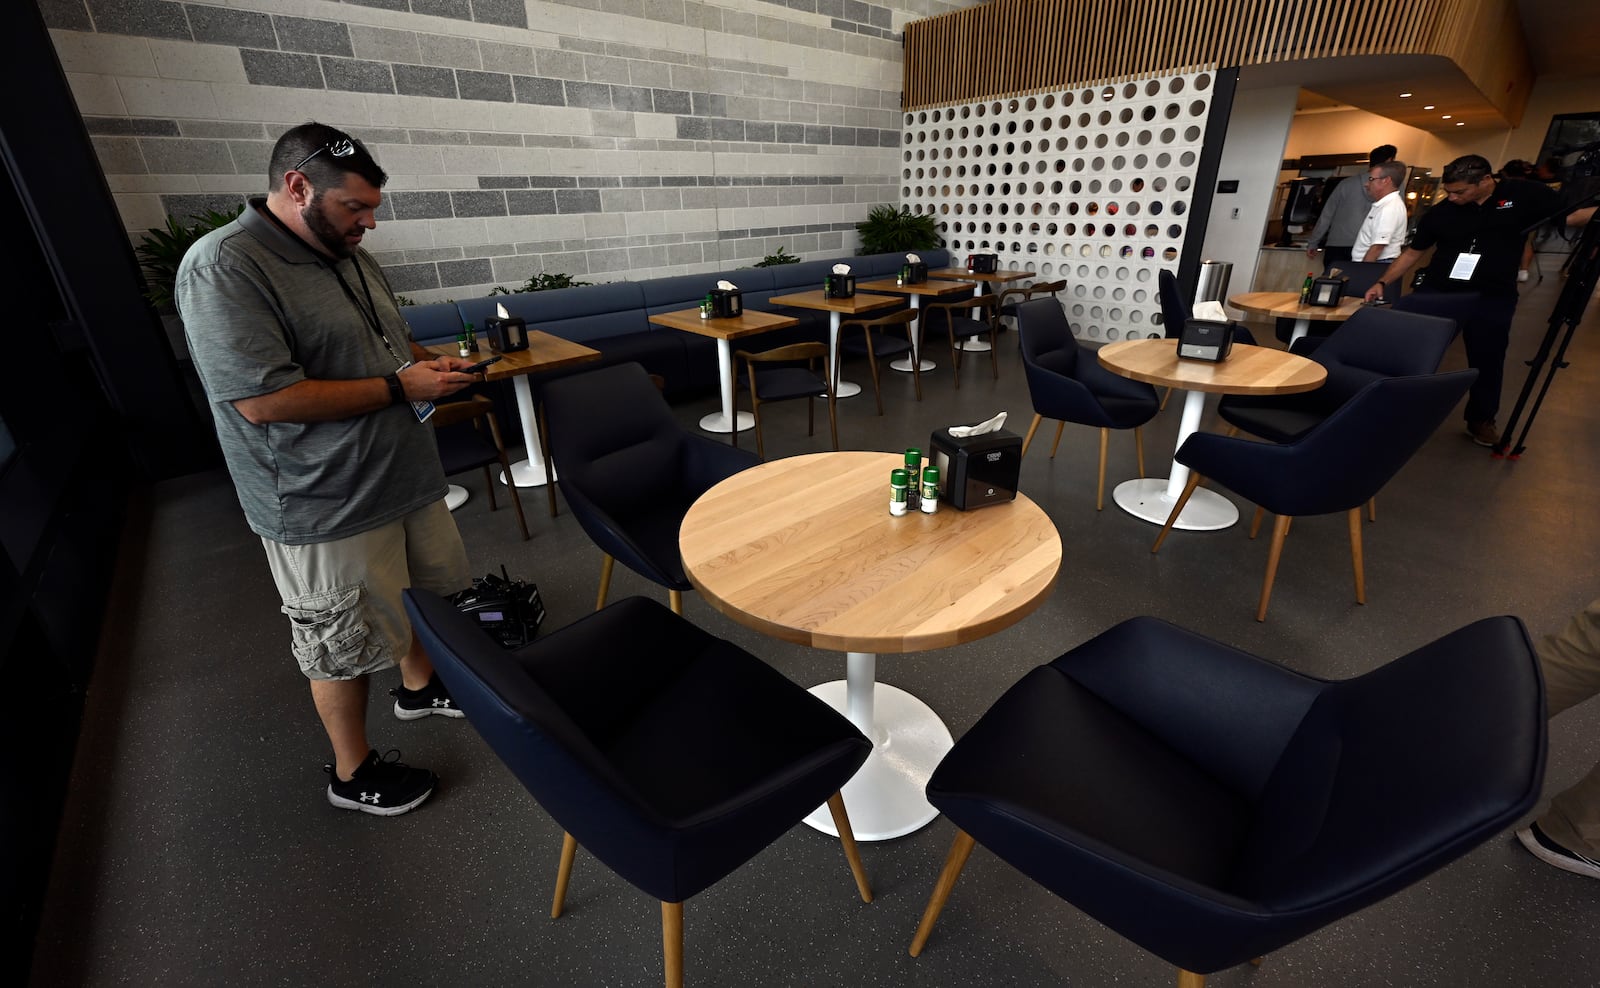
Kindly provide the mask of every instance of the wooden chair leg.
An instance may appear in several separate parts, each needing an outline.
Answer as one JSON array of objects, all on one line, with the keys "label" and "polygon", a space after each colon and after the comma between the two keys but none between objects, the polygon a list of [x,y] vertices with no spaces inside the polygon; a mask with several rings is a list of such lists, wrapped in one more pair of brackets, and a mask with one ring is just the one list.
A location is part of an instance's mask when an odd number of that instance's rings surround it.
[{"label": "wooden chair leg", "polygon": [[1201,480],[1201,476],[1196,472],[1191,471],[1190,477],[1182,493],[1170,513],[1151,550],[1153,554],[1158,551],[1189,499]]},{"label": "wooden chair leg", "polygon": [[1025,457],[1027,451],[1042,420],[1042,414],[1036,413],[1033,418],[1022,445],[1020,456]]},{"label": "wooden chair leg", "polygon": [[959,390],[960,367],[961,359],[961,341],[958,341],[952,331],[950,334],[950,343],[952,358],[952,365],[954,377],[954,387]]},{"label": "wooden chair leg", "polygon": [[[513,483],[508,485],[510,495],[523,540],[527,541],[531,537],[528,530],[524,512],[516,485]],[[500,450],[500,464],[505,475],[510,479],[511,473],[511,466],[503,447]],[[546,486],[551,489],[552,505],[553,497],[554,480],[547,480]],[[494,504],[492,492],[490,496],[492,511]],[[493,487],[492,477],[489,482],[491,492]]]},{"label": "wooden chair leg", "polygon": [[1266,571],[1256,617],[1258,622],[1264,622],[1276,573],[1285,539],[1292,519],[1288,516],[1278,515],[1275,520]]},{"label": "wooden chair leg", "polygon": [[998,344],[996,331],[992,325],[989,332],[992,378],[997,381],[998,379]]},{"label": "wooden chair leg", "polygon": [[1099,451],[1097,481],[1097,511],[1103,510],[1103,495],[1110,429],[1103,427],[1099,431]]},{"label": "wooden chair leg", "polygon": [[1357,603],[1365,604],[1364,573],[1364,561],[1361,530],[1362,523],[1361,510],[1358,506],[1349,510],[1348,517],[1356,596]]},{"label": "wooden chair leg", "polygon": [[[484,475],[486,496],[489,502],[490,510],[494,511],[498,510],[497,500],[494,491],[494,480],[493,473],[489,465],[486,464],[482,469]],[[505,460],[502,454],[502,462]],[[514,489],[516,485],[510,485]]]},{"label": "wooden chair leg", "polygon": [[682,591],[673,589],[669,591],[669,606],[673,613],[682,617]]},{"label": "wooden chair leg", "polygon": [[1050,456],[1052,460],[1056,455],[1064,430],[1065,421],[1058,422],[1058,427],[1052,445]]},{"label": "wooden chair leg", "polygon": [[1369,521],[1374,522],[1376,521],[1376,501],[1375,496],[1370,498],[1367,504]]},{"label": "wooden chair leg", "polygon": [[1252,541],[1256,538],[1265,515],[1265,509],[1258,505],[1253,516],[1251,525],[1248,536]]},{"label": "wooden chair leg", "polygon": [[615,561],[611,555],[605,554],[603,559],[599,590],[596,605],[596,611],[604,608],[608,593]]},{"label": "wooden chair leg", "polygon": [[1240,430],[1238,426],[1230,425],[1225,433],[1225,437],[1232,437],[1237,435]]},{"label": "wooden chair leg", "polygon": [[1258,967],[1262,965],[1264,961],[1264,955],[1262,955],[1251,959],[1249,963],[1254,966]]},{"label": "wooden chair leg", "polygon": [[884,413],[878,365],[873,350],[873,342],[869,331],[867,337],[867,354],[872,378],[878,416],[882,417]]},{"label": "wooden chair leg", "polygon": [[[756,435],[758,458],[765,462],[763,434],[759,410],[759,402],[755,400],[752,393],[752,411],[754,431]],[[735,436],[738,430],[736,420],[733,424]],[[737,416],[737,408],[735,404],[735,420]]]},{"label": "wooden chair leg", "polygon": [[1206,978],[1205,975],[1198,974],[1179,968],[1177,982],[1177,988],[1204,988]]},{"label": "wooden chair leg", "polygon": [[563,842],[551,912],[551,919],[560,918],[564,905],[564,899],[567,891],[576,850],[578,846],[574,837],[569,833],[564,833]]},{"label": "wooden chair leg", "polygon": [[921,358],[919,352],[915,352],[907,358],[911,359],[913,371],[914,389],[916,400],[920,403],[922,399],[922,391],[920,383],[920,366]]},{"label": "wooden chair leg", "polygon": [[683,906],[682,902],[672,903],[662,901],[662,914],[663,950],[666,988],[682,988],[684,982],[683,961]]},{"label": "wooden chair leg", "polygon": [[1142,436],[1142,427],[1135,427],[1133,431],[1136,444],[1136,451],[1139,479],[1145,479],[1145,469]]},{"label": "wooden chair leg", "polygon": [[1164,411],[1172,395],[1174,389],[1168,386],[1165,390],[1158,407],[1158,411]]},{"label": "wooden chair leg", "polygon": [[828,798],[827,804],[840,839],[841,845],[863,902],[868,903],[873,902],[873,896],[846,811],[841,792],[837,792]]},{"label": "wooden chair leg", "polygon": [[963,831],[958,830],[934,889],[923,914],[909,951],[911,957],[919,956],[927,941],[928,937],[975,845],[975,840]]},{"label": "wooden chair leg", "polygon": [[832,444],[832,448],[835,452],[839,450],[839,445],[836,412],[836,398],[832,393],[827,398],[828,404],[828,412]]}]

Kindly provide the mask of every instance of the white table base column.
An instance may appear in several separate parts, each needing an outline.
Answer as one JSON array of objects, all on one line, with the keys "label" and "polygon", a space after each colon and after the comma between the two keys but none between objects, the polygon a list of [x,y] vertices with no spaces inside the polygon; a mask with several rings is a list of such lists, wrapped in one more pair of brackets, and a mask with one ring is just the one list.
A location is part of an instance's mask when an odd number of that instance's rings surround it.
[{"label": "white table base column", "polygon": [[[541,454],[538,438],[538,425],[531,393],[531,386],[526,375],[519,375],[513,379],[513,387],[526,449],[526,459],[512,463],[511,477],[517,487],[538,487],[555,480],[554,469],[548,467]],[[500,476],[501,483],[508,483],[503,471]]]},{"label": "white table base column", "polygon": [[1308,335],[1311,321],[1309,318],[1296,318],[1292,329],[1288,346],[1292,348],[1294,343]]},{"label": "white table base column", "polygon": [[894,370],[908,373],[912,371],[912,359],[920,360],[918,370],[925,373],[936,369],[936,363],[921,356],[922,321],[920,317],[921,296],[913,294],[909,298],[910,307],[920,314],[910,328],[908,334],[912,347],[911,355],[891,362],[889,366]]},{"label": "white table base column", "polygon": [[829,349],[830,371],[834,376],[834,390],[837,398],[853,397],[861,392],[861,388],[858,384],[846,381],[838,376],[840,364],[839,359],[839,338],[842,321],[842,312],[832,311],[829,314],[830,324]]},{"label": "white table base column", "polygon": [[699,423],[700,428],[709,432],[725,434],[735,431],[729,424],[736,421],[738,430],[743,431],[753,427],[753,417],[749,412],[734,412],[732,353],[730,341],[724,339],[716,339],[719,371],[719,386],[721,394],[722,411],[704,416]]},{"label": "white table base column", "polygon": [[466,503],[470,498],[470,492],[462,486],[448,483],[447,488],[446,504],[448,509],[453,512]]},{"label": "white table base column", "polygon": [[[924,788],[934,769],[953,746],[952,736],[937,714],[924,702],[898,687],[875,683],[875,654],[850,652],[847,661],[847,680],[814,685],[809,691],[845,715],[873,742],[873,751],[841,791],[854,835],[858,841],[878,841],[904,836],[930,823],[939,814],[926,799]],[[835,837],[837,832],[825,803],[805,818],[806,825]]]},{"label": "white table base column", "polygon": [[[1169,478],[1154,478],[1125,481],[1114,489],[1114,499],[1119,507],[1138,518],[1160,525],[1164,525],[1188,481],[1191,472],[1188,467],[1174,460]],[[1230,500],[1209,489],[1197,488],[1174,524],[1174,528],[1198,531],[1217,530],[1231,526],[1238,521],[1238,510]],[[1199,391],[1186,391],[1175,450],[1181,448],[1185,440],[1198,429],[1204,406],[1205,394]]]}]

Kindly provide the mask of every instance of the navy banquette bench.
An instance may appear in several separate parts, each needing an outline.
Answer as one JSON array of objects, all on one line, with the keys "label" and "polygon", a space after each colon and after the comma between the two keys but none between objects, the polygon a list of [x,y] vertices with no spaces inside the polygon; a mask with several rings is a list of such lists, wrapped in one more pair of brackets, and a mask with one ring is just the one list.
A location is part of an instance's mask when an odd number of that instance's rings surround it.
[{"label": "navy banquette bench", "polygon": [[[650,314],[695,307],[719,279],[738,285],[746,308],[780,312],[801,320],[796,328],[761,335],[749,342],[765,350],[800,340],[826,340],[827,313],[771,306],[771,297],[822,288],[823,276],[840,262],[849,264],[859,281],[893,276],[904,262],[904,253],[887,253],[777,266],[691,274],[639,281],[622,281],[538,292],[509,294],[406,307],[402,310],[417,340],[425,345],[451,341],[470,323],[480,335],[498,304],[536,329],[600,350],[601,362],[583,365],[582,370],[633,361],[664,378],[667,397],[677,399],[716,392],[717,364],[713,339],[651,325]],[[935,270],[951,263],[947,250],[917,252]]]}]

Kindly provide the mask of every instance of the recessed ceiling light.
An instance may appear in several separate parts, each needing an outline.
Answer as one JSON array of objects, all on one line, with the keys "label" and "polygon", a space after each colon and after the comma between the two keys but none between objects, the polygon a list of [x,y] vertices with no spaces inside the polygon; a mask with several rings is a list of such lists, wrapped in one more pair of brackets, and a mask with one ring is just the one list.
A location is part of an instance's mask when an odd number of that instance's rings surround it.
[{"label": "recessed ceiling light", "polygon": [[1458,126],[1465,126],[1465,122],[1463,121],[1457,121],[1455,125]]},{"label": "recessed ceiling light", "polygon": [[1452,119],[1452,115],[1448,114],[1444,114],[1441,118],[1447,120]]},{"label": "recessed ceiling light", "polygon": [[1399,98],[1410,98],[1413,94],[1409,92],[1404,93],[1399,94]]},{"label": "recessed ceiling light", "polygon": [[1423,110],[1432,110],[1437,109],[1435,105],[1430,104],[1428,105],[1424,105]]}]

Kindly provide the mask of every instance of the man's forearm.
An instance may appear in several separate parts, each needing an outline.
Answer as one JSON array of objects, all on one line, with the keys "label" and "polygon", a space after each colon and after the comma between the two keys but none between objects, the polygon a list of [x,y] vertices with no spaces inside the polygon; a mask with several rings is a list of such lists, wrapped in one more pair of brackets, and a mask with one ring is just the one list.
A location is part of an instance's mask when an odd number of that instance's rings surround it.
[{"label": "man's forearm", "polygon": [[1363,262],[1368,263],[1380,261],[1384,245],[1380,244],[1375,244],[1367,249],[1363,258]]},{"label": "man's forearm", "polygon": [[384,377],[349,380],[303,380],[274,392],[234,401],[233,405],[247,421],[257,425],[278,422],[304,423],[334,421],[370,413],[386,407],[392,403],[392,395]]},{"label": "man's forearm", "polygon": [[1379,284],[1398,283],[1415,265],[1424,253],[1410,248],[1405,248],[1390,264],[1379,279]]}]

